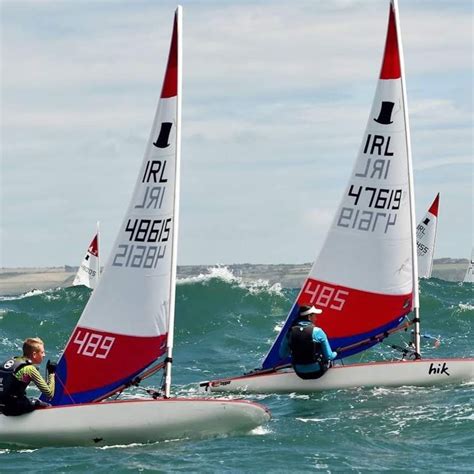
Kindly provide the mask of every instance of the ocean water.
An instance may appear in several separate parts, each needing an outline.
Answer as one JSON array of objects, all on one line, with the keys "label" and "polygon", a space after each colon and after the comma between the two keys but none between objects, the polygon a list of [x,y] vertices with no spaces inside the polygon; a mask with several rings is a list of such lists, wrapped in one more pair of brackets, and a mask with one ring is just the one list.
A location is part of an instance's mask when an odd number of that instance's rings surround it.
[{"label": "ocean water", "polygon": [[[474,472],[474,420],[473,383],[448,387],[338,390],[308,395],[273,395],[248,397],[268,406],[273,416],[270,422],[248,434],[196,440],[174,440],[146,445],[112,446],[100,448],[47,448],[32,450],[16,450],[0,449],[0,472],[138,472],[283,472],[321,471],[326,472]],[[276,336],[297,293],[262,281],[247,285],[224,268],[211,269],[209,274],[179,282],[177,288],[176,328],[173,377],[173,394],[184,396],[195,396],[198,382],[216,377],[236,375],[256,367]],[[47,356],[57,360],[90,295],[90,289],[73,287],[10,297],[0,298],[0,360],[19,353],[24,338],[39,335],[46,343]],[[421,305],[422,331],[441,340],[437,349],[432,340],[424,339],[423,354],[427,356],[473,357],[472,343],[474,310],[473,286],[431,279],[421,281]],[[385,345],[379,346],[354,357],[355,362],[398,357],[394,350]],[[148,387],[160,386],[160,377],[156,375],[145,382]],[[402,344],[402,336],[397,334],[389,338],[394,344]]]}]

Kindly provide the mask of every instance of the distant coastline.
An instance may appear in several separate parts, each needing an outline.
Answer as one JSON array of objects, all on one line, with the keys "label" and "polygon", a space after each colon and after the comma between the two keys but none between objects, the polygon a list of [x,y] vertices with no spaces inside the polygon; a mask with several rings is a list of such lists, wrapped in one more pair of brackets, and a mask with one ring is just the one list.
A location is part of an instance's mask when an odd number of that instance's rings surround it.
[{"label": "distant coastline", "polygon": [[[184,265],[178,266],[178,278],[187,278],[208,274],[210,268],[219,266],[228,268],[236,277],[240,277],[246,282],[265,280],[272,284],[278,283],[285,288],[299,288],[308,274],[312,263],[294,264],[245,264],[209,265]],[[65,265],[61,267],[33,268],[0,268],[0,296],[21,294],[34,289],[45,290],[54,288],[71,286],[78,267]],[[439,258],[434,260],[433,271],[433,277],[448,281],[462,281],[469,263],[468,259]]]}]

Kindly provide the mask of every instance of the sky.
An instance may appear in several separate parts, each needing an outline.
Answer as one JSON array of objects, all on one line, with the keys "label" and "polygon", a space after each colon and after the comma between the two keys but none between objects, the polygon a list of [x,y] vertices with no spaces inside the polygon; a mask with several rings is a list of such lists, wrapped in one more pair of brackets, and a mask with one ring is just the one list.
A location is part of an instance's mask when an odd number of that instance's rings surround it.
[{"label": "sky", "polygon": [[[211,1],[183,1],[183,87],[181,199],[178,264],[285,263],[312,262],[318,253],[349,178],[367,122],[380,69],[388,15],[388,1],[366,0]],[[168,1],[1,0],[1,267],[79,265],[100,220],[102,260],[107,257],[125,213],[141,163],[161,89],[176,4]],[[441,192],[436,257],[469,258],[473,241],[473,3],[469,0],[399,0],[413,155],[417,220],[424,216],[437,192]]]}]

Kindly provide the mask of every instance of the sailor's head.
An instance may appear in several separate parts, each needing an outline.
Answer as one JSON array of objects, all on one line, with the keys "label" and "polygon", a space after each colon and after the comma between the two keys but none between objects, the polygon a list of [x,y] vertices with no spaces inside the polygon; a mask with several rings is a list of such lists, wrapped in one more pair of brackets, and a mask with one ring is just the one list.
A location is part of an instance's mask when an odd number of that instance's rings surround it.
[{"label": "sailor's head", "polygon": [[305,305],[303,305],[299,307],[298,319],[309,320],[314,320],[315,316],[321,314],[322,310],[317,308],[313,306]]},{"label": "sailor's head", "polygon": [[33,338],[29,338],[24,341],[23,346],[23,355],[29,359],[35,364],[40,364],[43,360],[45,356],[44,343],[40,338],[37,337]]}]

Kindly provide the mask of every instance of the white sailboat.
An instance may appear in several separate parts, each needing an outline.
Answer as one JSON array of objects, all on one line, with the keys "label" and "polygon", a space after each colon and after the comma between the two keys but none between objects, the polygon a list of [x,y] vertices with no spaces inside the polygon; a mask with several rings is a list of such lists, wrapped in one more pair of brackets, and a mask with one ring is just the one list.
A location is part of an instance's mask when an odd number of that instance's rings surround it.
[{"label": "white sailboat", "polygon": [[434,252],[437,231],[439,204],[439,193],[438,193],[426,214],[418,224],[416,229],[417,245],[418,267],[418,274],[419,278],[430,278],[432,273]]},{"label": "white sailboat", "polygon": [[73,286],[84,285],[91,289],[95,289],[99,280],[100,272],[99,242],[99,222],[97,222],[97,230],[88,248],[74,279]]},{"label": "white sailboat", "polygon": [[[98,285],[92,294],[67,344],[59,363],[56,378],[56,390],[51,407],[17,417],[0,416],[0,446],[53,446],[104,445],[154,441],[248,431],[269,420],[270,414],[262,405],[242,400],[183,398],[170,398],[175,300],[176,261],[179,203],[181,90],[181,7],[177,8],[175,16],[169,58],[162,90],[146,151],[128,210]],[[112,401],[108,398],[161,369],[165,369],[165,385],[163,391],[154,393],[148,399],[138,398]]]},{"label": "white sailboat", "polygon": [[470,262],[463,280],[464,283],[474,283],[474,249],[472,249]]},{"label": "white sailboat", "polygon": [[[403,59],[400,37],[397,1],[392,0],[390,4],[388,28],[381,71],[368,123],[351,177],[322,248],[293,306],[283,327],[263,361],[260,368],[239,377],[230,377],[201,383],[201,387],[206,391],[262,393],[309,393],[320,390],[359,387],[417,385],[428,385],[460,382],[474,379],[474,359],[421,359],[416,232],[415,225],[413,179]],[[333,366],[323,377],[313,380],[302,380],[291,368],[291,359],[280,355],[280,348],[302,305],[312,305],[324,311],[317,317],[317,325],[324,329],[339,360],[372,347],[394,332],[413,327],[413,348],[403,360]]]}]

